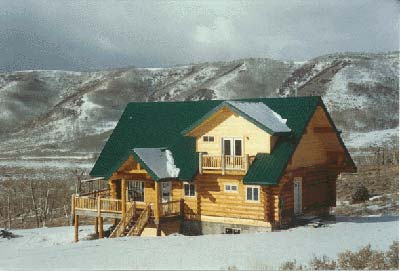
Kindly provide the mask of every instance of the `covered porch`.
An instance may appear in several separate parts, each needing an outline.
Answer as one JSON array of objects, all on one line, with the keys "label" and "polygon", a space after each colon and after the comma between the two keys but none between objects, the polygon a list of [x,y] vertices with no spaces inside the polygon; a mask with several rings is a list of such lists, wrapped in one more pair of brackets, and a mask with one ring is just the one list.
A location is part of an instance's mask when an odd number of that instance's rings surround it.
[{"label": "covered porch", "polygon": [[160,225],[166,221],[177,220],[183,218],[184,199],[173,200],[172,193],[172,186],[171,181],[154,181],[144,174],[130,173],[132,174],[115,174],[108,181],[109,189],[97,190],[87,193],[79,194],[73,194],[71,200],[72,217],[74,218],[75,234],[74,240],[78,242],[79,224],[79,218],[83,216],[94,218],[94,228],[95,232],[99,238],[104,238],[104,233],[103,224],[105,218],[113,219],[113,228],[110,237],[116,237],[128,235],[139,236],[146,225],[153,225],[157,230],[157,236],[160,231]]}]

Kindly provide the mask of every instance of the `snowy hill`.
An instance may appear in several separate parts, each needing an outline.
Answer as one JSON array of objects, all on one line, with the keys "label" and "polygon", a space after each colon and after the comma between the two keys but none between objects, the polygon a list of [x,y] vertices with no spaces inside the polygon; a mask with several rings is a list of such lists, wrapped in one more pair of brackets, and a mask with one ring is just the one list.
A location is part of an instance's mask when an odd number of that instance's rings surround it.
[{"label": "snowy hill", "polygon": [[[11,159],[27,160],[32,161],[32,157],[47,157],[56,164],[57,160],[65,161],[65,157],[85,158],[87,163],[78,162],[88,168],[101,150],[128,101],[149,101],[223,99],[254,97],[269,97],[301,95],[321,95],[332,115],[339,129],[343,130],[346,143],[356,148],[397,142],[398,111],[399,53],[373,54],[348,54],[325,55],[302,63],[277,61],[270,59],[245,59],[228,62],[205,63],[167,68],[148,69],[144,68],[128,68],[108,71],[90,72],[46,71],[25,71],[0,74],[0,166],[9,164]],[[369,133],[385,133],[385,139],[367,140]]]},{"label": "snowy hill", "polygon": [[[319,257],[325,255],[331,258],[336,258],[337,254],[348,250],[357,251],[360,247],[370,244],[373,249],[387,250],[393,241],[398,241],[398,217],[362,217],[356,218],[338,217],[337,222],[320,228],[306,227],[299,227],[278,232],[232,235],[178,236],[171,235],[166,237],[130,237],[89,241],[83,240],[77,243],[72,243],[73,233],[73,227],[66,227],[44,228],[12,231],[20,237],[8,240],[0,238],[0,269],[10,270],[33,269],[45,270],[64,269],[95,270],[104,269],[129,270],[136,269],[143,270],[176,269],[233,270],[265,270],[278,269],[283,262],[295,260],[301,264],[306,264],[315,256]],[[93,226],[83,226],[80,234],[81,238],[86,237],[93,230]]]}]

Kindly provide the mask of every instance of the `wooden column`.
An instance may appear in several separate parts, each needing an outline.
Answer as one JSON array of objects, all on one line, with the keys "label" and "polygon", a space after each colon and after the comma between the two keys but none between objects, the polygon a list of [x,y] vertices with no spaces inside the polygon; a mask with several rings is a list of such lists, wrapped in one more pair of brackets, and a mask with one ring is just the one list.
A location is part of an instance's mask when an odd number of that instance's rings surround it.
[{"label": "wooden column", "polygon": [[180,199],[180,215],[183,219],[184,215],[184,199]]},{"label": "wooden column", "polygon": [[70,225],[71,227],[73,223],[74,225],[75,209],[75,195],[74,193],[71,197],[71,214],[70,221]]},{"label": "wooden column", "polygon": [[226,155],[222,154],[221,159],[221,165],[222,171],[222,175],[225,175],[225,156]]},{"label": "wooden column", "polygon": [[116,185],[114,180],[110,180],[109,182],[110,188],[110,194],[111,198],[114,198],[115,200],[116,196]]},{"label": "wooden column", "polygon": [[122,217],[126,212],[126,180],[124,177],[121,181],[121,203]]},{"label": "wooden column", "polygon": [[79,215],[75,215],[74,222],[75,233],[74,236],[74,241],[77,242],[79,241],[79,235],[78,237],[79,227]]},{"label": "wooden column", "polygon": [[158,226],[159,223],[160,215],[160,198],[161,192],[160,194],[161,187],[160,189],[161,185],[160,182],[155,181],[155,197],[156,201],[154,206],[154,210],[155,222]]},{"label": "wooden column", "polygon": [[98,229],[98,217],[95,217],[94,230],[95,228],[95,233],[97,236],[99,232]]},{"label": "wooden column", "polygon": [[200,151],[199,156],[199,174],[202,174],[202,154]]},{"label": "wooden column", "polygon": [[103,238],[103,217],[99,217],[99,224],[98,222],[99,226],[99,237],[100,239]]}]

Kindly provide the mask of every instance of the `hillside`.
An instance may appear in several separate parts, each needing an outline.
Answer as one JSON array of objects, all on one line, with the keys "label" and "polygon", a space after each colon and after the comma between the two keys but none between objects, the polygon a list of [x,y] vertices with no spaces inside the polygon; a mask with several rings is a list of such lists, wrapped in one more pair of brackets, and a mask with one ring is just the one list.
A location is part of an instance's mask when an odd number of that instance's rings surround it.
[{"label": "hillside", "polygon": [[[285,62],[269,59],[243,59],[230,62],[203,63],[169,68],[127,68],[116,70],[91,72],[43,71],[23,71],[0,74],[0,150],[0,167],[23,165],[56,167],[72,163],[71,167],[89,168],[116,124],[127,102],[134,101],[153,101],[219,99],[230,99],[250,97],[269,97],[286,96],[321,95],[349,147],[359,148],[397,143],[398,111],[399,53],[363,54],[348,53],[322,56],[303,63]],[[372,136],[383,133],[382,137]]]}]

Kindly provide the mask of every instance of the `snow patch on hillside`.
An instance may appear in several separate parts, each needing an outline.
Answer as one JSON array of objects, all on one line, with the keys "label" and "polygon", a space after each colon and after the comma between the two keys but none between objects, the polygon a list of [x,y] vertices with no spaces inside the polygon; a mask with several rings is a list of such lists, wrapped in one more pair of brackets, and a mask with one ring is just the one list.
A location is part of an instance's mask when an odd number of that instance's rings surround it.
[{"label": "snow patch on hillside", "polygon": [[350,133],[347,137],[344,137],[345,144],[350,148],[364,148],[371,147],[382,146],[393,143],[394,140],[398,142],[398,138],[399,132],[398,128],[393,128],[395,129],[378,130],[364,133],[360,132],[354,132]]}]

